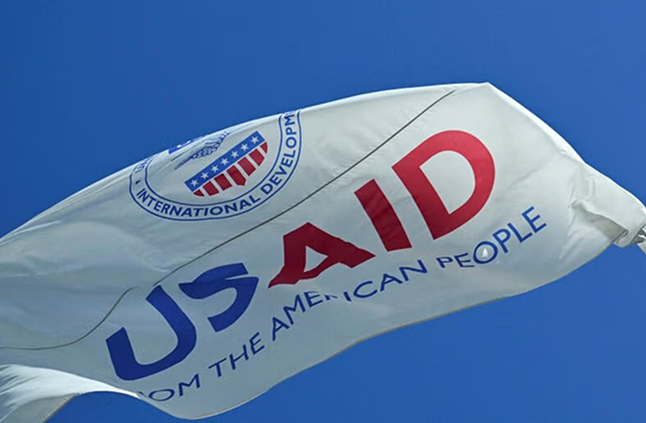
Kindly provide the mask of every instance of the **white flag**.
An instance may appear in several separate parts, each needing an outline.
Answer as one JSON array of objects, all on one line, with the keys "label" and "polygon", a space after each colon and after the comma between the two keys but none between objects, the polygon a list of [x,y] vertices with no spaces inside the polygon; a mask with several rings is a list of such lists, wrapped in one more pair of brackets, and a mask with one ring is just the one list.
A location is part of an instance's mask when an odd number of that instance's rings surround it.
[{"label": "white flag", "polygon": [[150,157],[79,192],[0,239],[0,422],[43,421],[74,396],[89,391],[114,391],[133,395],[177,417],[195,418],[213,415],[244,403],[287,378],[363,340],[392,329],[531,290],[568,274],[614,243],[623,247],[645,240],[646,210],[636,198],[583,162],[558,134],[506,95],[487,84],[463,84],[398,90],[361,96],[254,121],[193,140]]}]

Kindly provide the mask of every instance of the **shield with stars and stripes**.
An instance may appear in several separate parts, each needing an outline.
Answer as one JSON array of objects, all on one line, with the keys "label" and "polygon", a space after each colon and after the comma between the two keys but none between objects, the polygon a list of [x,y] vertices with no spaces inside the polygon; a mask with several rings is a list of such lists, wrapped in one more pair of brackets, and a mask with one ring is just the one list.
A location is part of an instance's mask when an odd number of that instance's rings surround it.
[{"label": "shield with stars and stripes", "polygon": [[249,178],[264,162],[268,151],[268,143],[259,132],[255,131],[242,141],[185,181],[185,185],[195,195],[201,197],[214,196],[235,186],[244,186]]}]

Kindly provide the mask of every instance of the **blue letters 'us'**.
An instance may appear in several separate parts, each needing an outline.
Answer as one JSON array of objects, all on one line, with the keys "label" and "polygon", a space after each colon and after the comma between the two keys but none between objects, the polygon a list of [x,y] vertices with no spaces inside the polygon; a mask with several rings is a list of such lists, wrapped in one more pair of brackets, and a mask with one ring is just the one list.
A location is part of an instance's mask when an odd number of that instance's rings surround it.
[{"label": "blue letters 'us'", "polygon": [[[161,286],[156,286],[145,300],[158,311],[166,321],[177,338],[177,343],[173,350],[157,361],[146,364],[139,363],[135,356],[127,330],[123,327],[105,340],[116,375],[123,380],[135,380],[147,377],[172,367],[185,359],[195,347],[197,339],[197,334],[195,326],[174,300],[167,294]],[[248,273],[243,263],[236,263],[215,268],[203,273],[191,282],[179,284],[181,291],[191,299],[204,299],[230,288],[236,291],[235,301],[224,311],[216,315],[207,318],[216,332],[221,331],[230,326],[242,316],[250,304],[258,284],[258,278],[252,276],[240,277]]]}]

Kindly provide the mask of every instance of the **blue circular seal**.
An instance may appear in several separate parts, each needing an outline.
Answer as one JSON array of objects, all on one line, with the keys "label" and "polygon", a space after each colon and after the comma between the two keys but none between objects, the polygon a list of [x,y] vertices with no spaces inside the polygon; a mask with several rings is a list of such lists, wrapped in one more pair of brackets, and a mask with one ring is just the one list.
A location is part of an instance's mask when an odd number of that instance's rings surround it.
[{"label": "blue circular seal", "polygon": [[249,129],[247,125],[242,125],[203,137],[194,139],[148,158],[137,164],[131,173],[129,188],[131,197],[142,209],[160,218],[181,221],[196,221],[227,218],[247,213],[263,204],[284,187],[297,167],[302,147],[302,138],[299,111],[282,114],[276,121]]}]

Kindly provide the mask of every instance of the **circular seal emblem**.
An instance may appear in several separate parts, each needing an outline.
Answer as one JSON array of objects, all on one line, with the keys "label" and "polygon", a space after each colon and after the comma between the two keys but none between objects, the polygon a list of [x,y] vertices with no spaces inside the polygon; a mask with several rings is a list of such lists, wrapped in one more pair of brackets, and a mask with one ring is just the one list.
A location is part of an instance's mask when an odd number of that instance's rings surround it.
[{"label": "circular seal emblem", "polygon": [[196,221],[228,218],[246,213],[260,206],[281,190],[290,179],[298,164],[302,145],[301,126],[298,111],[281,115],[276,121],[250,129],[244,125],[192,140],[150,157],[137,164],[131,173],[129,188],[132,199],[144,210],[160,218],[182,221]]}]

